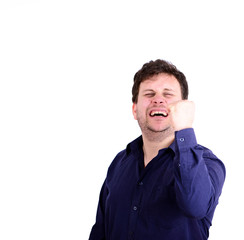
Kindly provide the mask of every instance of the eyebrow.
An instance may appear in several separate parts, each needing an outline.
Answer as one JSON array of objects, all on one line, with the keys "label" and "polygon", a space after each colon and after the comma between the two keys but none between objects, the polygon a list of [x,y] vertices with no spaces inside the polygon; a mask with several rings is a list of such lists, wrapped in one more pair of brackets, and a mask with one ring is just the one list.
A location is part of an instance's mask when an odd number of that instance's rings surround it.
[{"label": "eyebrow", "polygon": [[142,91],[145,92],[149,91],[154,92],[154,90],[152,89],[146,89]]},{"label": "eyebrow", "polygon": [[163,89],[166,91],[170,91],[175,92],[175,90],[168,88]]},{"label": "eyebrow", "polygon": [[[151,92],[155,92],[155,90],[151,89],[146,89],[144,90],[143,91],[143,92],[147,92],[147,91]],[[169,88],[165,88],[162,90],[167,91],[173,91],[174,93],[174,90]]]}]

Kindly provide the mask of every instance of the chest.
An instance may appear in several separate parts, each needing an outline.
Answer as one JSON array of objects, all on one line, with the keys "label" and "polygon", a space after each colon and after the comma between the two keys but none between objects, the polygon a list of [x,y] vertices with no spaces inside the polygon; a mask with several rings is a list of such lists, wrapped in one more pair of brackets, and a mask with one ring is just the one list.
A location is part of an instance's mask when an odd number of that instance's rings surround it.
[{"label": "chest", "polygon": [[108,175],[107,185],[109,192],[109,202],[113,204],[119,203],[121,205],[127,205],[128,208],[133,203],[144,209],[149,209],[151,212],[153,208],[158,209],[157,205],[160,206],[165,206],[167,209],[171,205],[175,203],[174,182],[174,178],[173,161],[172,156],[169,155],[165,157],[152,160],[144,169],[141,168],[139,159],[133,159],[135,158],[128,159],[117,166],[113,173],[110,177]]}]

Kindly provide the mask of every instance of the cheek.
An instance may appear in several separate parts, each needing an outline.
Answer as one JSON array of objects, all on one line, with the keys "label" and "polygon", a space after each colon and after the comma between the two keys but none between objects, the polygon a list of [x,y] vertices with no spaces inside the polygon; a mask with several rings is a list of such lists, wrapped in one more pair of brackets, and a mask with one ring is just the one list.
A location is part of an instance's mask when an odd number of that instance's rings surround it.
[{"label": "cheek", "polygon": [[149,106],[150,106],[151,102],[151,100],[147,99],[143,99],[139,98],[137,104],[134,103],[132,109],[134,118],[137,120],[138,120],[138,117],[136,116],[141,116],[141,117],[145,115]]},{"label": "cheek", "polygon": [[133,105],[132,111],[133,109],[133,115],[135,120],[138,120],[139,117],[140,119],[143,114],[144,116],[143,112],[145,111],[143,107],[143,106],[136,104],[137,105]]},{"label": "cheek", "polygon": [[147,110],[149,106],[149,104],[145,102],[141,103],[141,104],[137,106],[137,110],[136,113],[137,111],[137,116],[139,116],[143,117],[147,114]]},{"label": "cheek", "polygon": [[183,99],[179,98],[174,98],[167,101],[168,106],[170,104],[171,104],[175,103]]}]

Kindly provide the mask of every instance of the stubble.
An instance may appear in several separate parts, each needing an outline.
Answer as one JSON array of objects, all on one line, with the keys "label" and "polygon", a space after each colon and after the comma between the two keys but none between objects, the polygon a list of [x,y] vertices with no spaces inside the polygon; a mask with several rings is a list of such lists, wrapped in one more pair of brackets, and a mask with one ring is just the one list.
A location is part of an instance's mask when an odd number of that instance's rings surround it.
[{"label": "stubble", "polygon": [[175,133],[174,132],[173,128],[169,125],[157,130],[152,127],[148,121],[148,120],[143,119],[138,113],[137,118],[139,126],[141,129],[142,133],[149,141],[156,142],[162,142],[162,141],[170,136],[173,136],[171,135]]}]

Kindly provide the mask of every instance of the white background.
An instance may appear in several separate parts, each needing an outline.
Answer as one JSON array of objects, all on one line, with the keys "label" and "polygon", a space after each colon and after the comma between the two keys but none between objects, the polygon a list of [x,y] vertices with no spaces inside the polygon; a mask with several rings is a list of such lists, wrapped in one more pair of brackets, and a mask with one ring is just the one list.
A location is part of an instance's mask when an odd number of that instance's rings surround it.
[{"label": "white background", "polygon": [[1,0],[0,7],[0,240],[17,239],[87,239],[95,218],[99,192],[109,165],[115,155],[141,133],[131,114],[131,90],[134,73],[147,61],[159,58],[170,61],[185,73],[189,83],[191,100],[195,101],[196,107],[195,129],[199,143],[211,149],[225,163],[227,170],[226,182],[213,221],[213,226],[210,231],[210,239],[244,239],[242,216],[244,212],[243,203],[243,127],[243,41],[243,2],[234,0],[228,1],[170,1],[140,0],[120,1],[30,0]]}]

